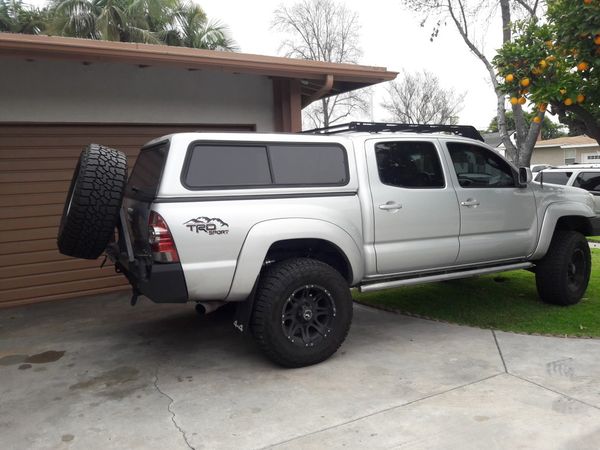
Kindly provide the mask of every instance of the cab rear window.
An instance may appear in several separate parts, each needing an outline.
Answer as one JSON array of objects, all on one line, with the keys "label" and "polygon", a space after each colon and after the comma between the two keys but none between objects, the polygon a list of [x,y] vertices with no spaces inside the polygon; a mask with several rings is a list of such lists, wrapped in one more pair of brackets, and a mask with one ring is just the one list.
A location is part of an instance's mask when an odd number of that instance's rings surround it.
[{"label": "cab rear window", "polygon": [[188,189],[223,189],[265,187],[306,186],[337,186],[347,184],[349,179],[346,150],[341,146],[334,144],[316,144],[312,145],[289,143],[246,143],[242,144],[220,143],[197,143],[190,146],[182,176],[182,182]]}]

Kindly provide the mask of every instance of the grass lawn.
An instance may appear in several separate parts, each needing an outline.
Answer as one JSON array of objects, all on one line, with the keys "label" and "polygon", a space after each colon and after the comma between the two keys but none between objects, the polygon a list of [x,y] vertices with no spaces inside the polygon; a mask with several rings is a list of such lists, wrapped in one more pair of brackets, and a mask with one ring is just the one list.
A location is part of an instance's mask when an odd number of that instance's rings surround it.
[{"label": "grass lawn", "polygon": [[598,243],[600,243],[600,236],[591,236],[593,237],[588,237],[588,241]]},{"label": "grass lawn", "polygon": [[548,305],[541,302],[537,296],[534,274],[523,270],[445,282],[421,285],[363,294],[354,291],[355,300],[367,304],[445,321],[507,331],[575,336],[600,337],[600,250],[596,249],[592,251],[592,272],[589,287],[584,297],[579,304],[567,307]]}]

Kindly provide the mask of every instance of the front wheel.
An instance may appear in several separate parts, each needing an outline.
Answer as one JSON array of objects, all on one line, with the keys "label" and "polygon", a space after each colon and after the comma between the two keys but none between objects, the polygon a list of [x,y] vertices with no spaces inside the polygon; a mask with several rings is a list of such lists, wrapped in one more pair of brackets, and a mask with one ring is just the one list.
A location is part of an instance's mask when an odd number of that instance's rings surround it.
[{"label": "front wheel", "polygon": [[554,235],[548,252],[536,266],[536,282],[538,293],[544,302],[552,304],[566,306],[578,303],[583,296],[587,288],[591,271],[591,255],[588,243],[584,236],[580,232],[573,231],[557,230]]},{"label": "front wheel", "polygon": [[252,332],[259,346],[270,360],[285,367],[301,367],[319,363],[335,353],[346,337],[352,320],[352,299],[348,285],[344,278],[332,267],[319,261],[306,258],[297,258],[278,262],[267,268],[260,280],[256,295],[252,320]]}]

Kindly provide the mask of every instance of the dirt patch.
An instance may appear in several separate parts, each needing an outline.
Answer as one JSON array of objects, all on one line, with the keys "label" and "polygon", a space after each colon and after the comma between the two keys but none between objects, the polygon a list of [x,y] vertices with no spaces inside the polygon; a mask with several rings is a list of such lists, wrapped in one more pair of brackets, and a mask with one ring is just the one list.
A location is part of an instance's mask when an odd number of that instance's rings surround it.
[{"label": "dirt patch", "polygon": [[37,364],[42,364],[47,363],[54,362],[58,360],[64,356],[65,351],[55,351],[51,350],[37,354],[28,357],[24,362],[28,363]]},{"label": "dirt patch", "polygon": [[138,380],[139,370],[131,367],[122,366],[102,373],[88,379],[69,386],[69,390],[99,390],[98,394],[109,397],[119,399],[126,397],[136,390],[144,386],[126,386]]}]

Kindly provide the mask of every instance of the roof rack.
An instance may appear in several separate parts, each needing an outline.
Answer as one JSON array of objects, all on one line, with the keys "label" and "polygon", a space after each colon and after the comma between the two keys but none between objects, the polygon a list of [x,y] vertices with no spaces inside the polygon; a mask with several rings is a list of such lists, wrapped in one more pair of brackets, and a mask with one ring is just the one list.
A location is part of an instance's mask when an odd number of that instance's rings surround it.
[{"label": "roof rack", "polygon": [[472,126],[455,125],[421,124],[407,124],[395,123],[373,122],[349,122],[347,123],[303,131],[302,134],[323,134],[327,135],[348,132],[369,132],[373,133],[386,132],[403,132],[426,133],[432,133],[443,132],[478,140],[483,142],[484,139],[476,128]]}]

